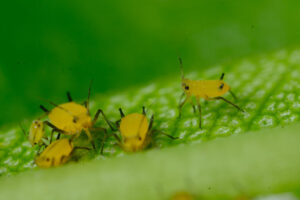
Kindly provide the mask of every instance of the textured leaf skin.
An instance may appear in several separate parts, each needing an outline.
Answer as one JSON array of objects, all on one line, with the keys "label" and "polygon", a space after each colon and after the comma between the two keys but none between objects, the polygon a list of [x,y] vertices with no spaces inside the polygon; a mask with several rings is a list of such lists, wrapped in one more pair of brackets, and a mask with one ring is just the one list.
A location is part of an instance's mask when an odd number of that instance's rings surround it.
[{"label": "textured leaf skin", "polygon": [[[123,186],[127,180],[134,176],[133,185],[137,184],[138,174],[144,178],[157,181],[157,185],[164,184],[171,185],[160,192],[152,188],[152,192],[168,194],[176,188],[175,183],[166,178],[161,183],[152,176],[160,171],[160,167],[168,167],[170,171],[166,174],[176,175],[178,169],[187,173],[195,173],[192,177],[181,174],[182,178],[179,182],[183,185],[193,185],[202,193],[206,193],[200,185],[218,181],[221,173],[219,163],[225,163],[222,153],[229,155],[233,152],[238,152],[243,148],[236,139],[226,136],[235,135],[240,135],[250,131],[260,130],[261,136],[248,136],[255,138],[249,151],[261,147],[261,151],[247,154],[247,158],[252,159],[254,165],[254,159],[265,159],[266,166],[259,166],[256,171],[259,177],[269,172],[270,178],[274,175],[273,164],[280,166],[279,160],[271,157],[283,152],[283,146],[288,147],[287,143],[280,144],[281,139],[300,144],[295,133],[291,138],[284,138],[277,137],[263,136],[265,132],[271,132],[266,127],[284,126],[299,121],[300,107],[300,50],[283,50],[269,54],[209,68],[202,73],[195,72],[186,74],[186,77],[193,79],[217,79],[225,68],[231,71],[225,71],[225,80],[231,87],[238,98],[237,104],[246,110],[246,113],[239,112],[226,103],[214,101],[202,102],[203,114],[203,130],[198,129],[198,118],[192,111],[190,105],[184,106],[181,120],[177,118],[177,104],[181,93],[180,78],[170,78],[155,81],[150,85],[138,89],[133,87],[119,93],[95,96],[91,104],[93,114],[98,107],[103,109],[108,117],[113,121],[119,120],[118,108],[122,107],[125,113],[140,112],[143,105],[148,108],[148,118],[153,113],[155,117],[154,127],[174,136],[179,136],[180,140],[172,141],[167,138],[161,137],[156,139],[156,145],[153,150],[135,155],[124,154],[121,149],[114,145],[115,141],[111,138],[105,145],[105,157],[91,153],[84,159],[106,160],[110,157],[125,157],[123,158],[115,158],[110,161],[95,161],[85,164],[72,165],[56,169],[46,170],[35,170],[10,179],[20,179],[20,189],[26,181],[25,177],[32,176],[36,177],[35,183],[47,184],[50,177],[49,186],[54,185],[55,179],[51,180],[51,175],[60,176],[64,174],[66,181],[81,180],[82,176],[90,177],[94,173],[99,174],[99,179],[91,182],[103,187],[103,180],[110,182],[113,187],[117,185]],[[15,174],[35,167],[33,161],[37,148],[32,148],[20,129],[17,127],[9,130],[1,130],[0,139],[0,174],[4,176]],[[194,167],[213,167],[211,174],[219,173],[209,178],[211,182],[204,181],[200,183],[195,183],[194,177],[202,178],[203,174],[198,174],[187,166],[182,169],[178,163],[171,164],[172,157],[194,158],[198,151],[198,146],[206,159],[190,164]],[[286,176],[285,180],[274,182],[270,192],[284,191],[283,183],[290,184],[292,190],[296,184],[300,185],[295,179],[300,177],[296,168],[297,163],[292,152],[299,153],[299,149],[285,149],[288,156],[280,157],[286,165],[284,170],[294,171],[296,176]],[[225,173],[228,177],[234,173],[249,177],[245,180],[246,189],[252,182],[251,173],[244,169],[246,158],[240,158],[242,166],[233,166],[231,174]],[[131,169],[125,173],[120,164],[130,162],[133,158],[135,166],[140,166],[140,172]],[[225,150],[218,147],[218,141],[210,141],[210,140],[224,137],[224,145],[232,146],[227,154]],[[253,184],[257,187],[250,192],[256,194],[267,191],[258,184]],[[229,195],[225,190],[219,188],[220,192],[206,194],[212,196],[220,194]],[[170,161],[161,166],[155,162],[155,158]],[[79,185],[74,184],[76,194],[84,196],[84,192],[78,189]],[[186,147],[182,144],[192,144],[201,143],[194,147]],[[139,196],[145,194],[142,189],[135,193]],[[56,193],[61,197],[66,193],[62,190]],[[289,128],[287,132],[293,133],[298,129]],[[36,190],[33,195],[39,198],[41,194]],[[104,122],[100,121],[97,126],[106,126]],[[119,192],[126,197],[133,194]],[[94,133],[94,137],[97,139],[101,133]],[[215,150],[206,150],[202,145],[206,146]],[[107,199],[113,195],[105,192]],[[281,132],[286,132],[285,129],[277,129]],[[4,185],[8,187],[15,188],[10,184]],[[29,194],[29,190],[25,188],[24,192]],[[82,141],[86,140],[85,136],[81,136]],[[251,146],[244,140],[244,145]],[[232,100],[228,94],[224,96]],[[265,146],[259,142],[265,141]],[[175,147],[168,149],[163,149],[171,146]],[[241,156],[246,156],[243,150]],[[86,171],[79,173],[78,169]],[[188,72],[188,65],[184,68]],[[154,182],[148,183],[153,186]]]}]

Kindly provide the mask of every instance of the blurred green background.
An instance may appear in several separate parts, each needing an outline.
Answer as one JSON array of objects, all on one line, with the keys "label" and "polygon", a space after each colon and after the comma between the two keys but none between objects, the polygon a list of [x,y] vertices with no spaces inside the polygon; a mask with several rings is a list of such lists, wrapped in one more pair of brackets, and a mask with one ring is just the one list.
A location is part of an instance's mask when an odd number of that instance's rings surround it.
[{"label": "blurred green background", "polygon": [[102,93],[110,91],[117,91],[138,84],[143,84],[168,76],[179,76],[177,57],[182,56],[187,70],[195,69],[199,70],[210,65],[246,56],[290,46],[298,46],[300,42],[300,14],[300,0],[254,0],[250,1],[208,0],[188,0],[184,1],[166,0],[140,1],[136,0],[120,1],[115,0],[105,1],[90,0],[84,1],[60,1],[56,0],[48,1],[38,1],[3,1],[1,6],[0,41],[1,46],[0,61],[0,103],[1,107],[0,126],[17,122],[40,112],[38,107],[43,98],[58,102],[65,101],[65,93],[68,89],[73,93],[74,99],[82,99],[86,98],[89,82],[94,78],[93,93]]}]

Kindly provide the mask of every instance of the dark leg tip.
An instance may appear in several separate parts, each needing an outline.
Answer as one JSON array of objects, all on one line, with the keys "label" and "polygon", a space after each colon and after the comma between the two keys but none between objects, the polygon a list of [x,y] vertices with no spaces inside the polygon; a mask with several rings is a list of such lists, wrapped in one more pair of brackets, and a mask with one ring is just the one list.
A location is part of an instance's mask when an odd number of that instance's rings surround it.
[{"label": "dark leg tip", "polygon": [[200,122],[199,127],[201,130],[202,128],[202,124]]},{"label": "dark leg tip", "polygon": [[95,145],[94,141],[91,141],[92,146],[95,151],[95,148],[96,150]]}]

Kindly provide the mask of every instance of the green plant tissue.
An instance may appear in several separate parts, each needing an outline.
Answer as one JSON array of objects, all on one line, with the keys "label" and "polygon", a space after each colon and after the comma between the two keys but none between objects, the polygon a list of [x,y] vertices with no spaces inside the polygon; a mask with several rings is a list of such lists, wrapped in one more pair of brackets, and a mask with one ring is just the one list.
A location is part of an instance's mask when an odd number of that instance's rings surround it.
[{"label": "green plant tissue", "polygon": [[[261,135],[264,129],[278,126],[283,127],[294,122],[299,121],[300,111],[300,49],[283,49],[266,55],[262,55],[240,60],[236,62],[217,65],[198,72],[189,72],[189,66],[184,66],[186,78],[195,79],[219,79],[221,72],[225,73],[225,82],[229,84],[238,99],[235,103],[246,111],[241,112],[223,101],[202,101],[202,130],[198,126],[199,120],[198,115],[193,113],[192,106],[188,102],[183,108],[180,120],[177,109],[179,98],[182,92],[180,81],[179,66],[174,66],[174,70],[178,70],[178,77],[169,77],[163,80],[156,80],[144,86],[139,86],[123,91],[113,93],[93,95],[90,106],[92,115],[99,108],[103,109],[109,119],[114,122],[120,118],[118,108],[122,107],[125,113],[141,112],[143,106],[147,107],[147,114],[149,118],[153,113],[155,118],[154,128],[180,138],[176,141],[162,136],[155,138],[155,146],[147,153],[138,153],[140,157],[150,155],[153,150],[159,156],[159,149],[173,146],[170,151],[179,152],[179,148],[184,148],[188,144],[200,143],[200,145],[216,138],[221,138],[233,135],[243,134],[250,131],[262,130]],[[20,128],[17,126],[9,129],[2,129],[0,133],[0,175],[7,176],[30,170],[35,167],[34,158],[38,148],[32,148]],[[104,156],[99,155],[99,151],[90,154],[86,160],[95,159],[105,162],[111,157],[136,157],[132,155],[126,155],[120,148],[116,146],[114,138],[109,138],[105,144]],[[75,164],[62,169],[69,169],[71,174],[74,166],[74,176],[77,176]],[[98,149],[101,141],[97,139],[99,133],[93,133]],[[101,117],[97,125],[108,128]],[[43,174],[52,173],[51,170],[40,170],[36,173]],[[145,174],[145,178],[152,175],[150,165]],[[114,158],[116,174],[118,172],[117,166],[120,158]],[[233,98],[228,93],[224,97],[234,102]],[[32,118],[24,123],[28,128]],[[275,153],[281,149],[273,149]],[[86,140],[84,134],[81,140]],[[95,165],[91,165],[91,169],[97,165]],[[272,146],[271,141],[267,143]],[[57,168],[57,173],[61,172]],[[183,152],[190,153],[188,150]]]}]

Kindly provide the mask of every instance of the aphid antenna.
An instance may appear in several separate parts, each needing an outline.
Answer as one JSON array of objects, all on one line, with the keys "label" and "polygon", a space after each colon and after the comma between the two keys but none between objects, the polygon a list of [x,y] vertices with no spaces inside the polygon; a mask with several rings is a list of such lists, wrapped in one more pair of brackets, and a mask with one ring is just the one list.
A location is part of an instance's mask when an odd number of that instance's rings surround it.
[{"label": "aphid antenna", "polygon": [[69,91],[67,91],[66,95],[67,93],[67,97],[70,103],[71,102],[73,101],[71,95]]},{"label": "aphid antenna", "polygon": [[27,134],[21,122],[19,122],[20,129],[21,129],[24,134],[25,138],[27,135]]},{"label": "aphid antenna", "polygon": [[[46,112],[37,118],[37,120],[41,120],[42,118],[46,117],[49,111],[43,106],[41,104],[40,107],[44,112],[45,110],[43,109],[46,109],[48,111]],[[42,107],[43,107],[43,108],[42,109]]]},{"label": "aphid antenna", "polygon": [[181,74],[181,78],[184,79],[183,65],[183,63],[181,57],[177,58],[179,59]]},{"label": "aphid antenna", "polygon": [[90,96],[91,92],[91,88],[93,83],[93,78],[90,82],[89,88],[88,91],[88,95],[86,103],[86,107],[88,111],[89,112],[90,112],[89,109]]},{"label": "aphid antenna", "polygon": [[222,73],[220,79],[221,80],[223,80],[225,75],[225,73]]},{"label": "aphid antenna", "polygon": [[147,120],[147,119],[146,115],[144,115],[139,124],[139,127],[136,134],[136,138],[137,137],[141,136],[139,135],[140,133],[140,131],[142,127],[143,122],[146,120]]},{"label": "aphid antenna", "polygon": [[[41,98],[42,100],[48,102],[50,104],[63,110],[74,117],[76,117],[73,113],[66,109],[53,102],[43,98]],[[49,113],[49,109],[48,111],[43,105],[40,105],[40,107],[45,113]]]},{"label": "aphid antenna", "polygon": [[126,116],[125,115],[121,107],[120,109],[119,107],[119,111],[122,118]]}]

